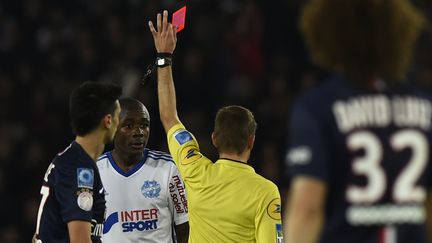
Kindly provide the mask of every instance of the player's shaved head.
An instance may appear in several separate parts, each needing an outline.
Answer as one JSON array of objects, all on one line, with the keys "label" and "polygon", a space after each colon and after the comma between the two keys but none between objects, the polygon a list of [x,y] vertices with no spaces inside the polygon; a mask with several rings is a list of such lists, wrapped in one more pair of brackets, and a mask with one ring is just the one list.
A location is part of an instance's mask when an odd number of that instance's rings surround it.
[{"label": "player's shaved head", "polygon": [[124,98],[119,99],[119,102],[122,110],[120,116],[124,115],[127,112],[142,112],[148,115],[149,118],[149,113],[147,109],[143,103],[138,100],[133,98],[126,97]]}]

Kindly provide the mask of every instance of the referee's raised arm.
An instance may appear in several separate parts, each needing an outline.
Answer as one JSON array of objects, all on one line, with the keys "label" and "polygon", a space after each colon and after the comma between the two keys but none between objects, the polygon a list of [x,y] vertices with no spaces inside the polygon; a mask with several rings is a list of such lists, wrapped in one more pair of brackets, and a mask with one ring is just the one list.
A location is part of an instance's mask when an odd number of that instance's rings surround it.
[{"label": "referee's raised arm", "polygon": [[158,94],[160,118],[166,133],[167,131],[176,124],[180,123],[177,113],[176,104],[176,96],[172,73],[172,55],[175,49],[177,40],[175,28],[172,24],[168,22],[168,11],[164,10],[162,16],[159,12],[157,15],[156,29],[154,26],[152,21],[149,21],[149,27],[153,37],[157,53],[156,65],[158,74]]}]

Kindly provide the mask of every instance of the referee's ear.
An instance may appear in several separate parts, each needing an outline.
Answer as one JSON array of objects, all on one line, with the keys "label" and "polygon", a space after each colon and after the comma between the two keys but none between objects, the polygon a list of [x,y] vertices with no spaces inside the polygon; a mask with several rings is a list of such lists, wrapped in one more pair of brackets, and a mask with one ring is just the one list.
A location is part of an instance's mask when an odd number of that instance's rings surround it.
[{"label": "referee's ear", "polygon": [[216,136],[214,130],[211,135],[212,141],[213,146],[216,148],[217,148]]},{"label": "referee's ear", "polygon": [[248,137],[247,148],[249,151],[253,151],[252,150],[254,146],[255,139],[255,135],[252,135]]}]

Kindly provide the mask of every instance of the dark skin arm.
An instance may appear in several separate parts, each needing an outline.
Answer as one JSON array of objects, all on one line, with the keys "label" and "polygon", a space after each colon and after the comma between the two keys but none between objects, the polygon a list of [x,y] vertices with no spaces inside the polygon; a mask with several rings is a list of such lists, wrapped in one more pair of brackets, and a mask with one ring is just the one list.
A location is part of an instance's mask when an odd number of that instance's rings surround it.
[{"label": "dark skin arm", "polygon": [[179,225],[175,225],[175,229],[177,237],[177,242],[180,243],[186,243],[188,242],[189,234],[189,226],[188,222],[186,222],[184,223]]}]

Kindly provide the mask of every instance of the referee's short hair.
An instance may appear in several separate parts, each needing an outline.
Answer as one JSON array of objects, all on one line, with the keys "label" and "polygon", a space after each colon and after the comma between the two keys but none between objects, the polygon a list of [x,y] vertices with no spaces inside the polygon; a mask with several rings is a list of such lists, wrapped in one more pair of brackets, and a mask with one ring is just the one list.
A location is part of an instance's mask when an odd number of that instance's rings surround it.
[{"label": "referee's short hair", "polygon": [[246,149],[249,137],[254,136],[257,128],[257,124],[255,120],[254,116],[250,110],[241,106],[232,105],[221,108],[216,114],[214,130],[215,140],[215,146],[219,152],[235,152],[239,154],[243,152]]}]

